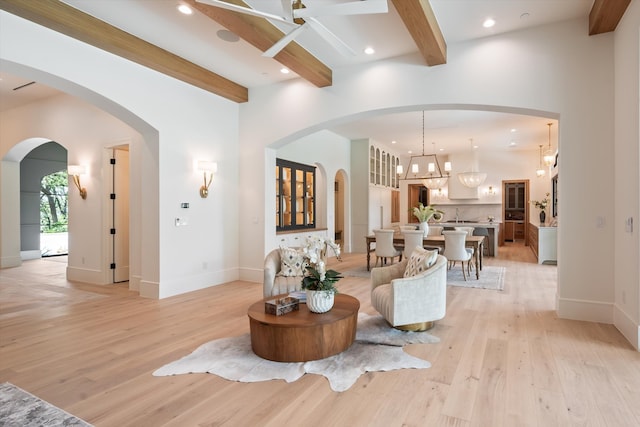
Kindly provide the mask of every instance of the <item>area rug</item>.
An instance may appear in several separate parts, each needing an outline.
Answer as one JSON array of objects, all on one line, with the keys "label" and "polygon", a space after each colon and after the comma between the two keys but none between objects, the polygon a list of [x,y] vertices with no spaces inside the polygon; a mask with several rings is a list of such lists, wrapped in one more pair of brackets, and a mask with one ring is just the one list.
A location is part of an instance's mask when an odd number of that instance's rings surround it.
[{"label": "area rug", "polygon": [[358,318],[356,340],[349,349],[337,355],[316,361],[292,363],[274,362],[260,358],[252,352],[249,334],[234,337],[218,339],[202,345],[189,355],[162,367],[154,372],[153,376],[163,376],[193,373],[211,373],[232,381],[247,382],[255,382],[279,379],[292,383],[306,374],[318,374],[326,377],[332,390],[339,392],[349,389],[364,372],[388,371],[402,369],[422,369],[431,367],[429,362],[405,353],[402,347],[407,344],[440,342],[438,338],[426,332],[405,332],[391,328],[381,316],[372,316],[361,313]]},{"label": "area rug", "polygon": [[480,279],[476,279],[475,269],[472,267],[471,275],[467,275],[467,281],[464,280],[460,264],[456,264],[452,269],[447,271],[447,285],[463,287],[478,288],[496,290],[504,290],[504,277],[506,269],[505,267],[493,266],[483,266],[483,268],[480,272]]},{"label": "area rug", "polygon": [[10,383],[2,383],[0,386],[0,426],[40,427],[43,426],[76,426],[91,427],[91,425],[80,419],[46,402]]}]

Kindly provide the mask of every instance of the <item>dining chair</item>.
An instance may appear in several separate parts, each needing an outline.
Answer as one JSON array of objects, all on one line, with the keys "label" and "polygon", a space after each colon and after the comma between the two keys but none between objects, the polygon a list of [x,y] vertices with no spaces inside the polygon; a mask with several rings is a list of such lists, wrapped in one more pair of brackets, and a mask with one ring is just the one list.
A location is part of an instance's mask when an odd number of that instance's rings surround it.
[{"label": "dining chair", "polygon": [[483,246],[484,249],[483,254],[486,255],[492,255],[490,252],[490,245],[488,244],[490,235],[488,229],[483,227],[478,227],[473,230],[473,231],[472,235],[477,236],[485,236],[485,241],[484,239],[485,244]]},{"label": "dining chair", "polygon": [[424,234],[422,230],[417,230],[404,230],[402,233],[404,237],[404,243],[403,254],[406,259],[409,259],[412,253],[416,247],[423,247],[423,242]]},{"label": "dining chair", "polygon": [[[474,235],[475,227],[463,226],[458,226],[453,229],[460,231],[465,231],[467,234],[467,236],[472,236]],[[474,248],[466,247],[465,249],[470,253],[471,257],[471,259],[467,266],[468,266],[468,272],[471,273],[471,266],[474,261],[474,252],[475,252]]]},{"label": "dining chair", "polygon": [[467,262],[467,268],[469,271],[469,263],[472,257],[471,253],[466,250],[465,243],[467,235],[467,231],[457,230],[445,230],[443,233],[445,241],[445,246],[443,255],[446,257],[449,262],[449,270],[453,267],[457,261],[460,261],[462,265],[462,271],[464,280],[466,281],[465,262]]},{"label": "dining chair", "polygon": [[394,230],[386,229],[381,229],[377,230],[374,230],[376,241],[375,253],[376,257],[376,267],[379,259],[381,262],[381,267],[387,260],[387,258],[391,258],[392,265],[395,257],[399,257],[400,262],[402,259],[402,252],[395,247],[393,243]]},{"label": "dining chair", "polygon": [[442,235],[442,230],[443,232],[444,228],[443,226],[436,226],[430,225],[429,227],[428,236],[437,236]]}]

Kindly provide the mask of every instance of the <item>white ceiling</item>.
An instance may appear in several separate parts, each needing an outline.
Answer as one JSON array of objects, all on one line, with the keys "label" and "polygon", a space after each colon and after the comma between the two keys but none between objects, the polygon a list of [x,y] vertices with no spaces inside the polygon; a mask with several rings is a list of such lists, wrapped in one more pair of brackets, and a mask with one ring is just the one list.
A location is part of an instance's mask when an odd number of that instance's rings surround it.
[{"label": "white ceiling", "polygon": [[[261,56],[261,52],[242,40],[234,42],[224,41],[218,34],[226,29],[197,11],[187,16],[176,11],[181,0],[64,0],[70,5],[249,88],[253,88],[299,77],[292,73],[287,75],[280,73],[281,64],[273,59]],[[447,44],[452,44],[515,30],[588,16],[593,0],[430,0],[431,4]],[[499,113],[464,111],[426,111],[425,116],[425,153],[433,152],[433,143],[449,152],[468,149],[470,137],[482,149],[505,149],[514,140],[518,149],[537,149],[539,144],[546,144],[548,137],[547,119]],[[414,53],[418,50],[390,1],[387,14],[322,17],[318,19],[358,53],[355,57],[347,58],[340,55],[312,31],[305,32],[295,40],[332,69]],[[410,112],[389,115],[338,126],[332,130],[349,138],[371,138],[382,143],[397,141],[396,149],[400,152],[422,152],[422,112]],[[37,83],[18,90],[13,89],[30,81],[10,75],[0,71],[0,112],[55,94],[54,90]],[[262,11],[278,14],[281,6],[280,0],[244,0],[252,6]],[[486,17],[493,17],[497,24],[491,29],[482,28],[482,23]],[[306,0],[307,5],[317,1],[326,4],[343,2],[346,0]],[[364,55],[363,49],[372,45],[377,52],[373,55]],[[557,123],[553,120],[552,141],[556,141]]]}]

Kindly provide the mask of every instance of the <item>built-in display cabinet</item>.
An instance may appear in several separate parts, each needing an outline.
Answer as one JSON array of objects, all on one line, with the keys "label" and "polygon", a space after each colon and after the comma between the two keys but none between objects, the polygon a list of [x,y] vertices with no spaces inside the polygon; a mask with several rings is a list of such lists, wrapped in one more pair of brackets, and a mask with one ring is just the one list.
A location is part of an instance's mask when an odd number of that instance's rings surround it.
[{"label": "built-in display cabinet", "polygon": [[276,158],[276,231],[282,231],[315,228],[316,224],[315,218],[316,214],[315,203],[315,167]]}]

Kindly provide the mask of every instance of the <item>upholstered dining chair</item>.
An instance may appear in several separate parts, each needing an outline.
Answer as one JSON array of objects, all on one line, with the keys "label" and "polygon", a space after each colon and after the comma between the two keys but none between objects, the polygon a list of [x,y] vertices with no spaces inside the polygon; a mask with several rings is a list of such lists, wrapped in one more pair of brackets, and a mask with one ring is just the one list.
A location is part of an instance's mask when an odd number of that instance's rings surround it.
[{"label": "upholstered dining chair", "polygon": [[490,249],[489,251],[490,246],[488,243],[490,235],[488,229],[484,227],[478,227],[473,230],[473,231],[472,235],[477,236],[485,236],[485,244],[483,245],[484,251],[483,250],[484,255],[490,255]]},{"label": "upholstered dining chair", "polygon": [[465,261],[467,263],[467,268],[469,271],[469,263],[473,254],[466,250],[465,243],[467,235],[467,231],[457,230],[445,230],[443,233],[445,241],[444,257],[449,261],[449,270],[453,267],[457,261],[460,261],[462,265],[462,271],[464,280],[466,281]]},{"label": "upholstered dining chair", "polygon": [[403,256],[408,260],[411,254],[416,247],[422,247],[424,234],[422,230],[403,230],[404,241]]},{"label": "upholstered dining chair", "polygon": [[[455,230],[464,231],[467,233],[467,236],[472,236],[474,235],[475,227],[461,226],[457,226],[459,227],[455,227]],[[467,269],[470,274],[471,270],[471,264],[473,263],[474,257],[474,248],[466,247],[465,250],[466,250],[470,253],[471,257],[471,258],[467,265]]]},{"label": "upholstered dining chair", "polygon": [[381,263],[381,267],[386,262],[387,258],[391,258],[391,263],[392,265],[395,257],[399,257],[400,262],[402,259],[402,251],[399,250],[394,246],[393,241],[394,230],[386,229],[373,230],[376,238],[375,254],[376,256],[376,267],[379,259]]},{"label": "upholstered dining chair", "polygon": [[436,226],[430,225],[429,227],[428,236],[437,236],[441,235],[444,228],[443,226]]}]

